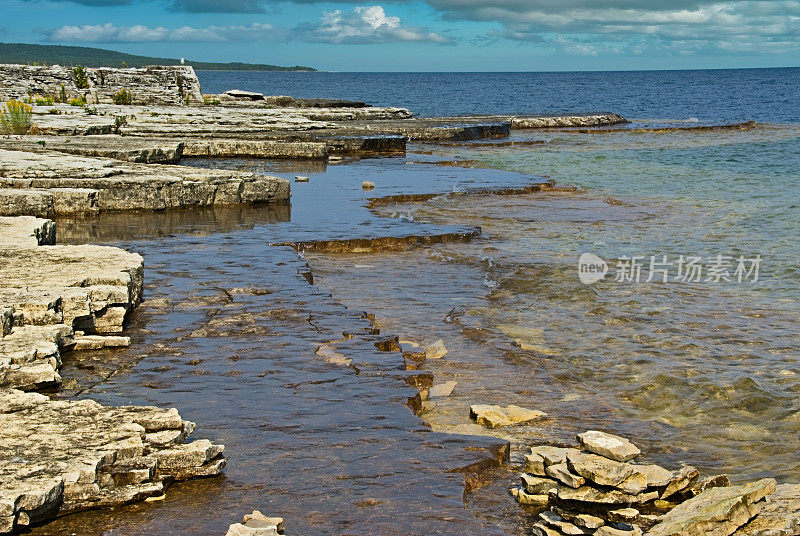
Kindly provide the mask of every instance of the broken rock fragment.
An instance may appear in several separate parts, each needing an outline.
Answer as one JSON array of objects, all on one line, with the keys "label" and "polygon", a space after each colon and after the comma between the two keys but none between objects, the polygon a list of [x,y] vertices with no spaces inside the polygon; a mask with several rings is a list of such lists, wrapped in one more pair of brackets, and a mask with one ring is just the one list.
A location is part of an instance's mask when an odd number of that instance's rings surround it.
[{"label": "broken rock fragment", "polygon": [[547,415],[540,411],[524,408],[514,405],[509,405],[504,408],[497,405],[475,404],[470,407],[470,414],[478,423],[491,428],[501,427],[528,422],[540,419]]},{"label": "broken rock fragment", "polygon": [[595,430],[591,430],[577,435],[578,440],[584,449],[596,454],[621,462],[626,462],[638,456],[641,452],[637,447],[627,440],[618,436]]}]

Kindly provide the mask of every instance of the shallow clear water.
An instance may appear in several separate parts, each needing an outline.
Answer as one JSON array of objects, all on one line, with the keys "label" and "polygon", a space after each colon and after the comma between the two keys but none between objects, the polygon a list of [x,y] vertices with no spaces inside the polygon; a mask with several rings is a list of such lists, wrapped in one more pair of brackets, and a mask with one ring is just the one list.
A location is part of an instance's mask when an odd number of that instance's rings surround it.
[{"label": "shallow clear water", "polygon": [[[532,147],[425,147],[444,157],[475,160],[489,167],[546,175],[582,186],[578,193],[438,198],[427,203],[383,208],[384,216],[404,213],[421,222],[482,226],[484,237],[469,244],[452,244],[404,255],[313,257],[316,281],[345,302],[375,311],[381,325],[427,343],[441,337],[453,349],[446,359],[427,363],[441,381],[454,379],[460,382],[451,398],[438,401],[425,418],[440,430],[479,432],[462,409],[473,402],[513,403],[547,411],[553,420],[543,425],[509,430],[500,434],[520,445],[544,437],[565,440],[587,428],[598,427],[629,436],[664,463],[683,462],[745,478],[766,474],[788,481],[797,480],[800,376],[800,278],[796,250],[800,227],[797,202],[800,186],[800,127],[771,125],[748,131],[584,134],[564,132],[517,135],[546,142]],[[577,259],[582,252],[593,252],[613,264],[624,255],[661,256],[697,255],[706,258],[719,254],[763,258],[758,282],[646,282],[647,267],[640,284],[604,280],[589,287],[578,280]]]},{"label": "shallow clear water", "polygon": [[[381,332],[425,344],[443,338],[450,353],[425,365],[438,382],[458,380],[452,396],[430,402],[422,417],[435,431],[497,436],[512,441],[514,463],[525,444],[572,440],[577,432],[596,427],[630,437],[650,460],[672,467],[685,463],[742,480],[767,475],[798,482],[800,437],[800,274],[796,252],[800,227],[800,124],[795,88],[800,69],[779,70],[664,73],[591,73],[480,75],[367,75],[320,73],[200,73],[208,93],[234,87],[294,95],[359,98],[383,105],[388,84],[400,102],[426,114],[558,111],[605,108],[644,119],[630,126],[687,126],[751,120],[766,122],[750,130],[582,133],[573,131],[515,132],[513,141],[542,141],[534,145],[414,145],[406,158],[373,159],[334,165],[238,160],[194,160],[186,165],[239,168],[286,177],[309,175],[309,183],[293,183],[293,206],[201,210],[59,222],[60,241],[117,243],[145,255],[148,303],[133,317],[131,349],[73,356],[65,361],[66,396],[88,396],[105,402],[174,405],[199,424],[197,435],[226,443],[230,462],[224,478],[181,485],[164,501],[106,513],[83,513],[33,533],[217,534],[252,507],[286,516],[288,531],[306,534],[445,533],[525,533],[526,521],[505,488],[515,480],[514,468],[493,472],[487,486],[461,499],[463,477],[450,471],[474,459],[467,448],[487,439],[462,439],[432,432],[403,405],[415,391],[407,386],[399,353],[376,352],[363,311],[372,313]],[[625,255],[762,255],[758,282],[580,283],[577,256],[592,252],[613,265]],[[298,254],[277,242],[432,234],[481,226],[483,235],[473,240],[374,254]],[[519,404],[548,412],[550,418],[537,424],[487,431],[468,419],[470,403]],[[580,191],[505,195],[468,193],[475,188],[519,187],[540,181],[543,176],[580,186]],[[334,347],[355,360],[358,370],[326,363],[314,351],[320,343],[342,338],[343,331],[359,335]],[[442,193],[427,202],[367,207],[369,198],[406,193]],[[470,169],[415,163],[456,159],[474,162]],[[374,192],[360,189],[363,179],[377,183]],[[315,284],[306,283],[307,261]]]}]

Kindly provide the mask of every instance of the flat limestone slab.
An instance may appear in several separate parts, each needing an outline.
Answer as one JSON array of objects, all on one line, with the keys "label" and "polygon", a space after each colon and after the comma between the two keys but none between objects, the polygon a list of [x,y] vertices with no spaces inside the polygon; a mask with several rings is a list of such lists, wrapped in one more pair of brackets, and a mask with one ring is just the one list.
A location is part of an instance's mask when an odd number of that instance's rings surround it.
[{"label": "flat limestone slab", "polygon": [[30,135],[24,136],[0,137],[0,148],[10,150],[37,152],[55,151],[80,156],[85,156],[119,160],[140,163],[162,163],[173,164],[178,162],[183,154],[184,148],[183,142],[164,139],[153,140],[138,138],[131,138],[113,134],[87,136],[34,136]]},{"label": "flat limestone slab", "polygon": [[45,396],[11,389],[0,389],[0,443],[4,448],[0,460],[0,534],[8,533],[26,525],[80,510],[120,505],[163,493],[165,482],[218,474],[224,466],[223,447],[204,439],[183,445],[184,440],[195,428],[194,423],[182,420],[175,409],[165,410],[153,407],[107,407],[90,400],[54,401]]},{"label": "flat limestone slab", "polygon": [[258,203],[286,203],[290,195],[290,183],[284,179],[243,172],[154,164],[142,164],[67,155],[54,152],[38,153],[0,149],[0,215],[47,215],[128,210],[161,210],[169,208]]}]

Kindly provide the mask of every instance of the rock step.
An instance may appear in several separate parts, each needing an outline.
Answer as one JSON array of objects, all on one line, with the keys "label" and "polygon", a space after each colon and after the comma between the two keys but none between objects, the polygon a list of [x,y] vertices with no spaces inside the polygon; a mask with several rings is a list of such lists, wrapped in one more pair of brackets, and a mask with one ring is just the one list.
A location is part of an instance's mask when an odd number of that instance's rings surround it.
[{"label": "rock step", "polygon": [[107,407],[90,400],[68,401],[51,399],[45,396],[12,389],[0,389],[0,440],[5,454],[0,459],[0,533],[7,533],[29,524],[80,510],[121,505],[162,494],[166,484],[172,481],[218,474],[225,467],[224,448],[205,439],[182,445],[187,434],[194,430],[194,424],[181,419],[177,411],[141,406]]}]

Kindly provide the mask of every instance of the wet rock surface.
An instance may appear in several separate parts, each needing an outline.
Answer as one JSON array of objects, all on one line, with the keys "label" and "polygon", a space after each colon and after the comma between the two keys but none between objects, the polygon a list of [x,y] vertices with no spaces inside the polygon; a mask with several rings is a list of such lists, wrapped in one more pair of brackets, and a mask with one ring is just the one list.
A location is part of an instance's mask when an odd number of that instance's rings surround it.
[{"label": "wet rock surface", "polygon": [[503,407],[497,405],[475,404],[470,407],[470,415],[475,418],[477,423],[492,428],[519,424],[541,419],[546,416],[546,413],[536,410],[529,409],[514,405],[510,405]]},{"label": "wet rock surface", "polygon": [[654,536],[688,535],[728,536],[759,514],[764,504],[763,498],[775,491],[776,483],[774,479],[764,479],[759,481],[740,486],[722,487],[707,490],[680,504],[663,516],[659,522],[649,533]]},{"label": "wet rock surface", "polygon": [[[94,535],[111,528],[130,534],[226,532],[230,512],[243,506],[278,512],[291,523],[292,531],[305,534],[358,533],[502,534],[464,508],[465,481],[472,487],[483,481],[481,475],[508,458],[508,445],[503,440],[434,434],[410,410],[424,382],[417,371],[404,371],[402,354],[398,350],[381,351],[375,344],[385,340],[360,313],[351,313],[309,284],[300,273],[307,268],[289,247],[263,247],[280,225],[224,230],[212,219],[181,240],[156,237],[173,232],[169,228],[151,229],[148,240],[118,244],[134,247],[148,259],[147,300],[137,310],[130,334],[133,345],[97,360],[97,353],[71,354],[63,372],[69,383],[62,396],[78,392],[107,404],[130,403],[180,406],[182,414],[203,422],[226,447],[226,479],[171,489],[169,500],[106,513],[100,511],[65,517],[32,531],[32,535],[63,531]],[[351,360],[348,366],[332,363],[315,351],[324,345]],[[82,226],[73,224],[72,238]]]},{"label": "wet rock surface", "polygon": [[227,531],[226,536],[271,536],[284,534],[284,523],[282,518],[276,517],[268,517],[256,509],[250,515],[245,515],[241,523],[232,524]]},{"label": "wet rock surface", "polygon": [[758,516],[737,530],[733,536],[787,536],[800,534],[800,484],[781,484],[776,487],[775,492],[767,496]]}]

